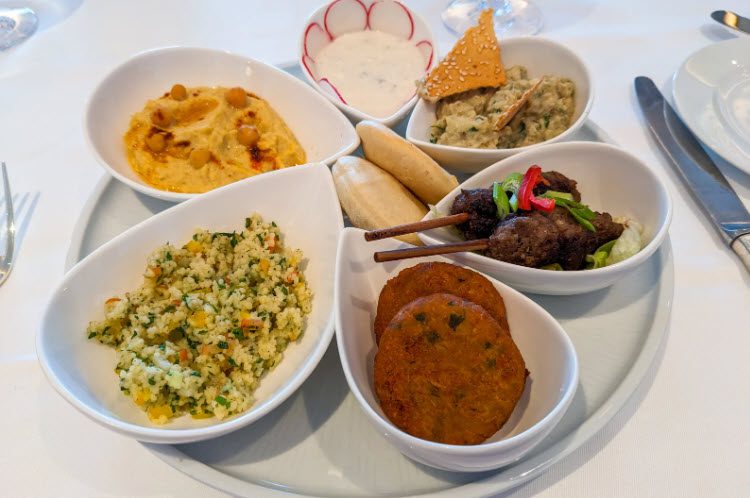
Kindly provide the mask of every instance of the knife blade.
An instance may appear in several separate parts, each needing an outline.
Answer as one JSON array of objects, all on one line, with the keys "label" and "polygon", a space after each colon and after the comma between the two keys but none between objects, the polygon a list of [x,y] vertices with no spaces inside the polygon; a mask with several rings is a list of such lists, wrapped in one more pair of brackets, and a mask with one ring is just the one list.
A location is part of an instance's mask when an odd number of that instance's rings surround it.
[{"label": "knife blade", "polygon": [[750,34],[750,20],[731,11],[718,10],[711,13],[712,19],[721,24],[741,32],[748,34]]},{"label": "knife blade", "polygon": [[724,176],[689,129],[685,126],[651,79],[640,75],[634,81],[636,94],[650,130],[678,173],[723,239],[741,259],[746,268],[750,271],[750,215]]}]

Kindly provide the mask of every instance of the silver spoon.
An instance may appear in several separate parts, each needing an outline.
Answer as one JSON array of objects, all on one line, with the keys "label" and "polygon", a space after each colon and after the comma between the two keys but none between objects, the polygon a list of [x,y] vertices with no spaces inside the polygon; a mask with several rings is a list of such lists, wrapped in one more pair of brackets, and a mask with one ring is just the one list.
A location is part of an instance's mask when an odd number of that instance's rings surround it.
[{"label": "silver spoon", "polygon": [[35,12],[29,8],[0,8],[0,50],[5,50],[21,42],[32,35],[36,31],[38,24],[38,18]]}]

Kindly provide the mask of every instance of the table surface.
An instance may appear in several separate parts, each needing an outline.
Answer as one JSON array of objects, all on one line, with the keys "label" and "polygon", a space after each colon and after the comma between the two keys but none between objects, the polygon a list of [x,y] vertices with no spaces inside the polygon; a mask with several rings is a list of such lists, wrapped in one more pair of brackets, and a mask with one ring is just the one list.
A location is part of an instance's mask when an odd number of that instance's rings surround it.
[{"label": "table surface", "polygon": [[[72,229],[88,196],[103,173],[86,146],[81,124],[87,96],[106,72],[138,51],[168,45],[204,46],[229,50],[276,64],[295,59],[299,33],[306,17],[321,0],[199,2],[178,0],[113,2],[72,0],[0,1],[0,5],[29,4],[41,13],[40,31],[29,41],[0,55],[0,159],[8,164],[19,221],[17,264],[8,282],[0,288],[0,427],[0,468],[5,496],[222,496],[217,492],[167,466],[138,443],[94,424],[67,404],[47,383],[36,360],[34,340],[46,302],[61,276]],[[671,91],[671,76],[686,57],[703,47],[735,36],[707,17],[715,7],[750,12],[742,1],[728,1],[712,7],[703,2],[655,1],[536,0],[547,21],[542,35],[562,42],[582,56],[592,71],[597,96],[590,116],[626,149],[643,159],[666,178],[676,207],[670,232],[675,265],[674,304],[666,342],[638,392],[599,434],[539,478],[509,493],[513,496],[739,496],[750,491],[750,426],[745,419],[750,410],[750,338],[746,308],[750,303],[750,276],[716,235],[643,126],[631,84],[636,75],[650,75],[668,95]],[[446,53],[455,39],[442,25],[439,15],[447,1],[406,1],[432,25],[441,53]],[[746,204],[750,206],[750,176],[727,165],[720,165]]]}]

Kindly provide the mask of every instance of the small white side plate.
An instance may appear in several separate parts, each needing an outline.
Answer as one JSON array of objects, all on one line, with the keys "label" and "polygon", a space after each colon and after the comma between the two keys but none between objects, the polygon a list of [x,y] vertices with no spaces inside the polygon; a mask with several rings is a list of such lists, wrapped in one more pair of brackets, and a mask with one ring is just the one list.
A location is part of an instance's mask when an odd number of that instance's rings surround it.
[{"label": "small white side plate", "polygon": [[706,46],[688,57],[673,76],[673,97],[676,109],[687,126],[703,143],[724,159],[745,172],[750,173],[750,38],[741,37]]}]

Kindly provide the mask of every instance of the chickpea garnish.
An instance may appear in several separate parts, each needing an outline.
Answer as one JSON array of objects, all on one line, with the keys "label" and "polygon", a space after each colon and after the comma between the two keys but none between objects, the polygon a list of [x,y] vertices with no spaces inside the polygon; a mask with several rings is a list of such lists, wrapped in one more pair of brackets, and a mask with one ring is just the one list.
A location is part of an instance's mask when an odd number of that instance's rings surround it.
[{"label": "chickpea garnish", "polygon": [[165,137],[159,133],[155,133],[150,136],[146,138],[146,144],[150,150],[157,153],[163,151],[166,146],[166,142]]},{"label": "chickpea garnish", "polygon": [[174,100],[181,101],[187,99],[187,90],[185,86],[181,84],[174,84],[170,91],[170,95]]},{"label": "chickpea garnish", "polygon": [[168,127],[172,124],[173,118],[172,114],[170,110],[162,107],[160,107],[151,112],[151,120],[153,124],[159,127],[164,128]]},{"label": "chickpea garnish", "polygon": [[209,160],[211,156],[210,150],[205,149],[194,149],[190,152],[189,159],[190,163],[194,168],[198,169],[205,165]]},{"label": "chickpea garnish", "polygon": [[247,100],[247,96],[245,92],[242,88],[238,87],[234,87],[226,91],[225,98],[230,105],[236,108],[241,108],[245,106]]},{"label": "chickpea garnish", "polygon": [[251,147],[256,145],[259,141],[260,135],[256,127],[251,125],[243,125],[239,127],[237,134],[237,138],[240,144],[244,146]]}]

